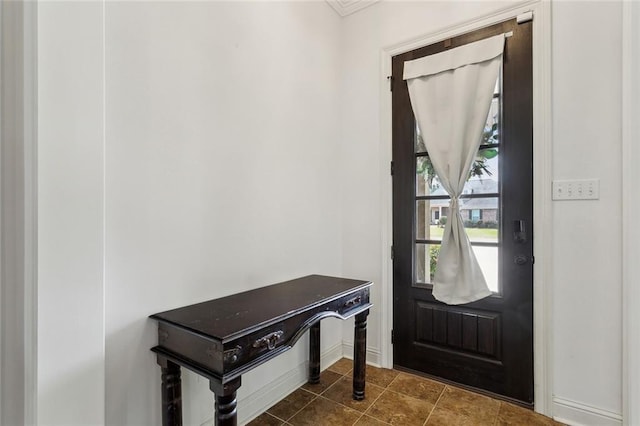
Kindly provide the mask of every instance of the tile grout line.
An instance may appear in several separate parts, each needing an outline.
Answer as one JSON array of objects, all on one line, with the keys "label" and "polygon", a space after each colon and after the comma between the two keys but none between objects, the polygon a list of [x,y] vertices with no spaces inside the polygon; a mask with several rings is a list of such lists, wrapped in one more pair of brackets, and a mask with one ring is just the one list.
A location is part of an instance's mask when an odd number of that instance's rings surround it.
[{"label": "tile grout line", "polygon": [[[303,406],[291,416],[286,420],[283,422],[287,423],[308,406],[314,401],[320,397],[321,397],[323,393],[327,391],[332,387],[343,377],[346,377],[343,375],[335,381],[320,393],[316,393],[312,391],[307,390],[301,387],[297,389],[299,389],[304,390],[302,391],[308,392],[314,395],[314,399],[313,397],[308,403]],[[327,370],[337,374],[340,375],[340,373],[330,370],[327,367]],[[328,398],[324,398],[327,399],[328,401]]]},{"label": "tile grout line", "polygon": [[287,423],[303,410],[305,408],[319,397],[319,395],[316,395],[316,396],[292,415],[287,419],[284,421],[287,422]]},{"label": "tile grout line", "polygon": [[447,386],[448,385],[444,385],[444,386],[432,409],[423,424],[423,426],[425,426],[428,422],[429,420],[436,408],[438,403],[439,403],[445,393]]},{"label": "tile grout line", "polygon": [[277,419],[278,420],[284,423],[287,423],[287,420],[281,418],[265,411],[264,414],[266,414]]},{"label": "tile grout line", "polygon": [[501,401],[500,401],[498,409],[493,425],[496,426],[498,423],[499,418],[500,414],[501,411],[503,406],[503,402]]},{"label": "tile grout line", "polygon": [[[375,398],[367,409],[362,412],[360,412],[357,410],[339,402],[326,397],[322,397],[329,401],[337,404],[341,406],[354,411],[360,413],[360,415],[354,423],[354,425],[364,416],[365,416],[367,411],[371,408],[384,392],[387,388],[374,384],[374,385],[383,389],[383,391]],[[345,378],[349,379],[353,379],[353,377],[347,375],[352,372],[352,368],[333,384],[330,387],[338,383],[341,379]],[[384,422],[376,417],[369,416],[386,424],[390,423]],[[329,390],[328,387],[325,391]],[[365,387],[366,385],[366,379],[365,381]]]},{"label": "tile grout line", "polygon": [[[298,410],[287,419],[283,419],[269,412],[269,408],[268,410],[264,412],[286,423],[301,411],[305,408],[319,396],[320,395],[310,391],[305,390],[301,386],[291,393],[291,394],[297,391],[298,390],[302,390],[303,392],[307,392],[313,395],[314,396],[309,402],[305,404]],[[276,403],[274,406],[277,405]]]},{"label": "tile grout line", "polygon": [[[313,395],[313,397],[297,411],[292,414],[288,419],[283,419],[269,412],[269,408],[264,412],[275,418],[282,421],[287,424],[289,424],[289,420],[293,419],[297,415],[319,397],[330,388],[337,383],[339,379],[338,379],[321,392],[322,393],[317,393],[303,388],[302,386],[295,390],[302,390],[303,392],[307,392]],[[327,369],[327,370],[340,375],[341,373]],[[343,374],[341,378],[345,376]]]},{"label": "tile grout line", "polygon": [[[353,370],[351,369],[345,373],[331,386],[329,387],[333,387],[333,385],[335,385],[341,380],[345,378],[349,378],[347,375]],[[358,412],[358,411],[338,402],[325,397],[327,400],[335,403],[341,406],[345,407],[354,411]],[[352,426],[353,426],[364,416],[364,412],[360,412],[360,416],[356,419]],[[329,390],[329,388],[326,389]],[[342,373],[337,373],[340,374]]]},{"label": "tile grout line", "polygon": [[[374,399],[367,409],[363,412],[361,417],[365,416],[367,412],[371,409],[384,393],[387,389],[386,386],[381,393]],[[385,422],[378,418],[373,416],[369,416],[386,424],[390,424],[389,423]]]},{"label": "tile grout line", "polygon": [[355,421],[352,425],[353,426],[355,426],[364,415],[364,413],[361,413],[359,417]]},{"label": "tile grout line", "polygon": [[[339,405],[360,413],[360,415],[354,423],[354,425],[363,417],[366,415],[380,421],[385,424],[389,424],[386,422],[384,422],[376,417],[370,416],[366,414],[369,410],[376,402],[381,396],[384,392],[388,386],[384,387],[377,385],[375,386],[382,388],[383,390],[372,402],[363,412],[359,412],[359,411],[352,408],[337,401],[335,401],[325,397],[326,399]],[[353,377],[348,375],[352,373],[353,369],[351,369],[342,375],[341,379],[344,378],[353,379]],[[365,379],[365,387],[367,382]]]},{"label": "tile grout line", "polygon": [[[371,404],[365,411],[362,416],[366,415],[369,411],[387,390],[393,381],[395,381],[398,376],[399,378],[399,374],[398,374],[384,387],[377,385],[375,386],[381,387],[383,390],[375,399]],[[390,424],[386,422],[385,422],[378,418],[373,416],[369,416],[386,424]]]}]

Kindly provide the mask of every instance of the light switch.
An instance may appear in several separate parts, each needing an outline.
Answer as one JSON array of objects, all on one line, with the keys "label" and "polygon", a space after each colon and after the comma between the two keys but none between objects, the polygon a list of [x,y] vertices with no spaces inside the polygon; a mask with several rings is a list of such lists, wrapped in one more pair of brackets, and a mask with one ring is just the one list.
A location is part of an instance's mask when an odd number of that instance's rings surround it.
[{"label": "light switch", "polygon": [[581,180],[554,180],[552,186],[553,200],[592,200],[599,199],[599,179],[583,179]]}]

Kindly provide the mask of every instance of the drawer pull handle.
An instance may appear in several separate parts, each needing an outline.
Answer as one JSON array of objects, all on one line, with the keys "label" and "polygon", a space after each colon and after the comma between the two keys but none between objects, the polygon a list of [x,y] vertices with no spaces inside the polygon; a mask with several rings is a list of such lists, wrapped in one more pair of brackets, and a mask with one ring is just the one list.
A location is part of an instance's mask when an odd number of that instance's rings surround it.
[{"label": "drawer pull handle", "polygon": [[237,362],[239,358],[242,348],[242,347],[238,345],[231,349],[224,351],[223,356],[225,364],[226,363],[230,363],[232,364]]},{"label": "drawer pull handle", "polygon": [[346,301],[343,306],[346,308],[348,308],[361,303],[362,297],[360,296],[356,296],[358,297],[355,297]]},{"label": "drawer pull handle", "polygon": [[283,331],[276,331],[255,341],[253,345],[254,348],[265,346],[270,350],[275,349],[277,342],[281,339],[283,335]]}]

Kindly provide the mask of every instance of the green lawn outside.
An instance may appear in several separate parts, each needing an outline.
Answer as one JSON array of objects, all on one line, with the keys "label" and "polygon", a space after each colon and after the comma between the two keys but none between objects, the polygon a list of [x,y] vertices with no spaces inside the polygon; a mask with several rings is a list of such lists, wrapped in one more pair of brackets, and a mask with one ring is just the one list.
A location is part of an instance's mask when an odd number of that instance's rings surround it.
[{"label": "green lawn outside", "polygon": [[[470,239],[477,239],[497,241],[498,239],[498,229],[476,228],[466,228],[466,232]],[[436,225],[430,225],[430,239],[441,239],[444,229]]]}]

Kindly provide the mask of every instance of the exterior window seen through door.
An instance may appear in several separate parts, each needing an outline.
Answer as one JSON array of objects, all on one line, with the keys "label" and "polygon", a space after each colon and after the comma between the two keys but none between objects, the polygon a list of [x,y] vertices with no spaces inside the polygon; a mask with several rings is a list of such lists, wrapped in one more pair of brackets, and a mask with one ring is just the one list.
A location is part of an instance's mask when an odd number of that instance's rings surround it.
[{"label": "exterior window seen through door", "polygon": [[[482,137],[481,145],[471,170],[460,201],[460,210],[466,231],[490,290],[495,293],[499,293],[498,266],[498,257],[500,205],[500,171],[499,152],[501,96],[499,77],[494,90],[494,95]],[[415,285],[419,287],[431,287],[435,271],[443,233],[449,214],[450,197],[442,187],[432,167],[420,130],[416,123],[415,138],[416,184],[415,188],[416,216],[415,239]]]}]

